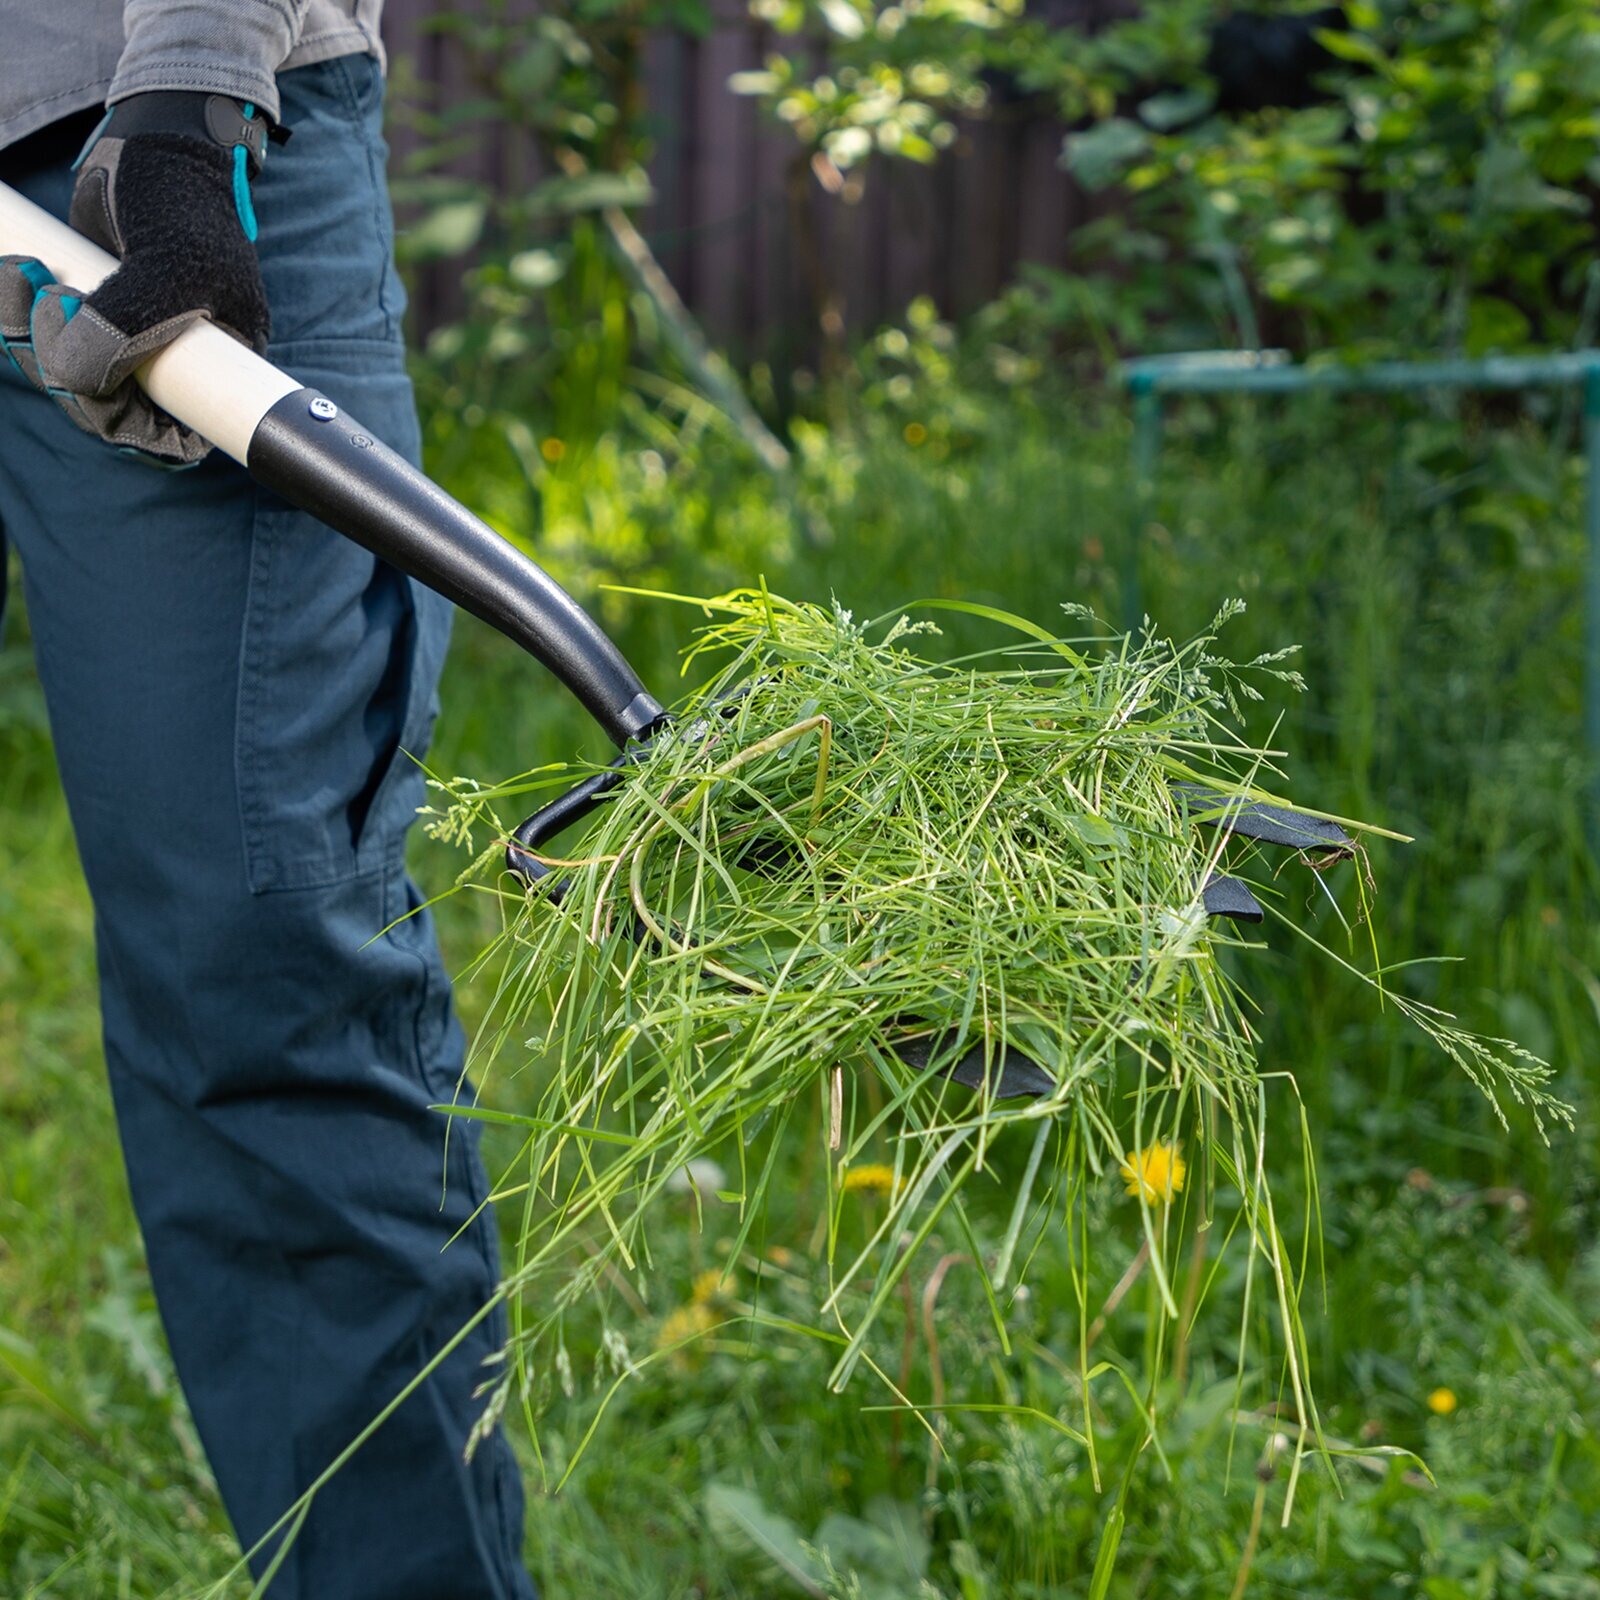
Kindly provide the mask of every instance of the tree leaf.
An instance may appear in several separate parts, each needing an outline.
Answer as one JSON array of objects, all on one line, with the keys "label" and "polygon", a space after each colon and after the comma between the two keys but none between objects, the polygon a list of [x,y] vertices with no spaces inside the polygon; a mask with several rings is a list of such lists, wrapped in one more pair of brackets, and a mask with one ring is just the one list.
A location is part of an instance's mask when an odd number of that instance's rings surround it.
[{"label": "tree leaf", "polygon": [[475,197],[443,203],[432,208],[415,224],[400,235],[401,252],[406,259],[413,261],[460,255],[472,249],[480,238],[488,211],[487,199]]},{"label": "tree leaf", "polygon": [[525,203],[529,216],[578,213],[612,207],[631,208],[650,204],[655,196],[648,177],[642,170],[627,173],[595,172],[549,178],[537,186]]},{"label": "tree leaf", "polygon": [[1331,29],[1316,29],[1314,39],[1331,55],[1341,60],[1381,70],[1387,63],[1387,58],[1375,42],[1364,34]]},{"label": "tree leaf", "polygon": [[1524,346],[1531,337],[1531,326],[1527,317],[1517,306],[1506,300],[1492,295],[1476,295],[1470,302],[1464,340],[1466,352],[1470,357],[1480,357],[1496,351],[1510,351]]},{"label": "tree leaf", "polygon": [[1069,134],[1064,142],[1062,163],[1087,189],[1098,190],[1107,187],[1119,178],[1126,167],[1149,149],[1149,137],[1146,130],[1130,119],[1112,116],[1085,132]]},{"label": "tree leaf", "polygon": [[818,0],[818,8],[830,30],[844,40],[859,39],[865,31],[866,23],[861,13],[847,0]]},{"label": "tree leaf", "polygon": [[770,95],[777,92],[782,82],[778,73],[770,70],[748,70],[731,74],[727,85],[731,93],[739,95]]},{"label": "tree leaf", "polygon": [[1197,120],[1212,109],[1216,98],[1211,89],[1202,85],[1195,85],[1185,89],[1164,92],[1152,96],[1143,101],[1138,108],[1139,117],[1148,126],[1160,132],[1165,132]]},{"label": "tree leaf", "polygon": [[1528,152],[1510,142],[1498,141],[1488,145],[1480,157],[1477,174],[1478,193],[1486,210],[1492,212],[1538,212],[1556,210],[1583,211],[1586,205],[1580,196],[1545,182]]},{"label": "tree leaf", "polygon": [[565,264],[559,256],[547,249],[528,249],[513,256],[508,264],[509,277],[520,287],[532,290],[547,288],[559,280],[565,271]]}]

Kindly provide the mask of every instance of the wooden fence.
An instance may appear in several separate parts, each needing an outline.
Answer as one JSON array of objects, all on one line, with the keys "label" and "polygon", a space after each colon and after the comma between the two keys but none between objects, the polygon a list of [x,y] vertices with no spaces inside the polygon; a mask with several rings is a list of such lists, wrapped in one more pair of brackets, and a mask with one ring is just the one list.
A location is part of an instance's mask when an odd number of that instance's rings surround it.
[{"label": "wooden fence", "polygon": [[[657,200],[635,219],[675,284],[714,340],[741,356],[794,356],[815,344],[821,301],[818,278],[827,283],[851,339],[901,315],[912,298],[929,294],[946,313],[959,314],[984,304],[1010,283],[1022,262],[1064,263],[1072,230],[1092,213],[1089,199],[1058,166],[1062,127],[1027,105],[1001,104],[992,118],[964,126],[954,147],[932,169],[884,159],[870,163],[858,204],[825,193],[808,174],[793,175],[797,146],[787,131],[768,124],[752,102],[728,90],[731,74],[762,65],[772,39],[738,0],[715,0],[716,27],[704,39],[665,33],[647,41],[644,95],[656,145],[651,174]],[[418,26],[449,0],[386,0],[384,27],[389,50],[442,99],[464,92],[448,42]],[[416,297],[417,322],[424,331],[458,310],[460,264],[454,261],[424,271]],[[1053,17],[1090,24],[1127,11],[1127,0],[1048,0]],[[505,151],[489,143],[462,170],[494,180],[506,171]],[[810,208],[810,226],[796,230],[796,205]],[[814,258],[807,259],[802,230],[814,241]],[[394,141],[403,155],[408,138],[401,128]]]}]

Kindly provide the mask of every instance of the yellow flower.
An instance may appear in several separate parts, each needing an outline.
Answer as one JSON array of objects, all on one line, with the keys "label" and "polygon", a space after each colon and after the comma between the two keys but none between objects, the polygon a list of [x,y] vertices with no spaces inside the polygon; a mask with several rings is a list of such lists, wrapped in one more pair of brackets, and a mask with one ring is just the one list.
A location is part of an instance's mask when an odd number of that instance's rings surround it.
[{"label": "yellow flower", "polygon": [[903,430],[903,436],[907,443],[913,447],[919,446],[926,441],[928,435],[926,427],[922,423],[915,421],[911,421],[906,424]]},{"label": "yellow flower", "polygon": [[1126,1184],[1126,1193],[1130,1196],[1141,1196],[1147,1202],[1168,1201],[1185,1186],[1186,1164],[1173,1143],[1162,1140],[1136,1152],[1121,1163],[1120,1170]]},{"label": "yellow flower", "polygon": [[731,1280],[722,1269],[710,1268],[698,1274],[693,1281],[691,1299],[694,1305],[705,1305],[721,1298],[732,1289]]},{"label": "yellow flower", "polygon": [[681,1368],[693,1364],[699,1353],[691,1341],[708,1332],[722,1320],[710,1305],[692,1302],[674,1309],[663,1319],[656,1337],[657,1351],[672,1351],[669,1360],[673,1365]]},{"label": "yellow flower", "polygon": [[562,460],[566,452],[565,443],[559,437],[550,436],[541,441],[539,448],[544,460],[551,464],[555,464]]},{"label": "yellow flower", "polygon": [[1427,1396],[1427,1405],[1432,1412],[1441,1417],[1450,1415],[1457,1409],[1458,1401],[1454,1392],[1449,1387],[1438,1387]]},{"label": "yellow flower", "polygon": [[863,1191],[891,1192],[897,1187],[893,1168],[884,1164],[865,1164],[847,1170],[843,1177],[841,1187],[844,1192]]}]

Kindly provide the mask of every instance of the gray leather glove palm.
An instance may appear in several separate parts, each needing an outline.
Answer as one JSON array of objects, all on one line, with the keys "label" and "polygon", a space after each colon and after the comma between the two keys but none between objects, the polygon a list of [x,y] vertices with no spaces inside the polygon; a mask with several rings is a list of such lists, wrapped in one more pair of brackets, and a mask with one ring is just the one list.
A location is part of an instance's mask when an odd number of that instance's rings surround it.
[{"label": "gray leather glove palm", "polygon": [[151,403],[131,377],[139,366],[192,322],[205,316],[259,352],[265,352],[271,323],[254,246],[256,227],[249,186],[264,157],[268,126],[252,107],[218,94],[157,92],[131,97],[113,107],[80,158],[69,218],[73,227],[121,258],[122,266],[88,296],[55,282],[41,262],[27,257],[0,257],[0,343],[28,379],[50,394],[80,428],[163,465],[184,466],[200,460],[210,446]]}]

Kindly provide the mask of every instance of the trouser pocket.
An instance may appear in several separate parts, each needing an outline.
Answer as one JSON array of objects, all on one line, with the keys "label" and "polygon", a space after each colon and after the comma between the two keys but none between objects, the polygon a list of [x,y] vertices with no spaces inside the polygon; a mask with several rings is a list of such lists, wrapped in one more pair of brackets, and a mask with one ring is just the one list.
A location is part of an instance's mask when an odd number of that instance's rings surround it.
[{"label": "trouser pocket", "polygon": [[[240,667],[236,762],[248,881],[253,892],[314,887],[397,866],[423,784],[414,760],[427,746],[437,708],[436,689],[449,629],[449,604],[266,490],[257,493]],[[414,454],[416,441],[409,383],[393,347],[352,342],[335,350],[322,341],[274,353],[297,376],[328,393],[402,453]],[[353,371],[363,359],[378,370]]]}]

